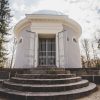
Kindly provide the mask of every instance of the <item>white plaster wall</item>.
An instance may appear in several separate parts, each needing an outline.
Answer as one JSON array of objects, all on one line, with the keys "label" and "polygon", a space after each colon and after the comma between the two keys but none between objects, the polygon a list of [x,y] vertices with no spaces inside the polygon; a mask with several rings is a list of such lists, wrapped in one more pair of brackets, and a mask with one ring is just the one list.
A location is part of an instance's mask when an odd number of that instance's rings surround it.
[{"label": "white plaster wall", "polygon": [[34,32],[38,33],[42,34],[40,33],[45,34],[54,34],[59,32],[62,31],[63,28],[61,23],[49,22],[36,22],[38,23],[34,22],[33,22],[31,26],[31,30]]},{"label": "white plaster wall", "polygon": [[[76,34],[72,29],[68,28],[66,28],[65,34],[66,32],[65,45],[64,43],[65,49],[64,48],[65,52],[65,67],[68,68],[81,68],[82,67],[81,65],[80,52],[79,45],[78,41],[79,43],[78,38]],[[73,41],[73,38],[76,38],[77,42],[77,43]]]},{"label": "white plaster wall", "polygon": [[[30,31],[29,25],[28,27],[25,27],[19,34],[19,36],[17,46],[16,55],[15,64],[14,68],[28,68],[33,67],[33,66],[34,62],[33,64],[34,58],[33,60],[34,56],[34,37],[33,33],[28,32],[25,30],[29,30]],[[22,38],[22,43],[19,43],[20,38]]]},{"label": "white plaster wall", "polygon": [[[75,68],[80,68],[81,66],[80,52],[79,47],[79,43],[77,42],[78,43],[73,42],[73,38],[76,38],[78,42],[78,38],[77,33],[74,32],[71,28],[67,27],[64,26],[64,30],[67,30],[63,32],[61,32],[63,29],[63,27],[61,23],[54,24],[50,23],[46,24],[46,23],[32,23],[32,25],[30,26],[25,27],[19,34],[19,37],[18,42],[22,36],[22,40],[23,39],[22,43],[18,43],[17,48],[16,55],[15,66],[13,67],[18,68],[30,68],[37,67],[38,65],[38,33],[41,34],[56,34],[56,65],[58,67]],[[31,32],[29,32],[25,31],[27,30]],[[60,34],[58,38],[58,33]],[[59,38],[59,42],[58,44],[58,40]],[[36,24],[36,26],[34,25]],[[68,40],[69,38],[69,42]],[[59,50],[58,48],[59,46]],[[60,32],[62,33],[59,33]]]}]

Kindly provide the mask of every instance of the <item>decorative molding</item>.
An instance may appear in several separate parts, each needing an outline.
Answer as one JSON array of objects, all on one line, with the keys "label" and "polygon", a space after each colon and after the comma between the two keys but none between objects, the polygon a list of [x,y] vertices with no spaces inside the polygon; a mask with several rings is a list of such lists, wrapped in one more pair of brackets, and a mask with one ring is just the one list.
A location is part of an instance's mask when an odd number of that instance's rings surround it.
[{"label": "decorative molding", "polygon": [[27,15],[26,18],[25,18],[22,20],[17,24],[16,25],[14,29],[14,32],[18,38],[18,35],[22,29],[26,27],[27,26],[31,26],[32,22],[41,23],[41,22],[50,23],[57,23],[67,26],[65,27],[69,27],[73,29],[78,35],[79,37],[81,34],[82,30],[79,24],[73,20],[65,16],[56,16],[58,15],[54,16],[50,16],[44,15],[43,16],[37,15]]}]

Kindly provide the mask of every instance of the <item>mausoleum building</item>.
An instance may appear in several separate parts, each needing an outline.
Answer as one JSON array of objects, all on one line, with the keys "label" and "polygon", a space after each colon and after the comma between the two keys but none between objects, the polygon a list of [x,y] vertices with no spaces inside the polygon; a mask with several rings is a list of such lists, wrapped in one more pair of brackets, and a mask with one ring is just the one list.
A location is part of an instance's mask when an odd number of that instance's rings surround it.
[{"label": "mausoleum building", "polygon": [[46,67],[55,67],[60,68],[58,67],[67,68],[81,68],[80,50],[79,47],[79,38],[81,34],[81,28],[79,24],[75,21],[62,13],[56,11],[42,10],[40,11],[38,11],[32,14],[26,14],[25,18],[18,22],[15,27],[14,30],[17,40],[17,46],[15,62],[14,68],[27,68]]}]

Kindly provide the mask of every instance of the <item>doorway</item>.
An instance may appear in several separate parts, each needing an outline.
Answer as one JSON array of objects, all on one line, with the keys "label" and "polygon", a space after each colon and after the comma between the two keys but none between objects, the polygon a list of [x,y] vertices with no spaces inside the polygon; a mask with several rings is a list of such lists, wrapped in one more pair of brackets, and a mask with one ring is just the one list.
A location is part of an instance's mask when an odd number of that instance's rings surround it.
[{"label": "doorway", "polygon": [[39,56],[38,54],[39,58],[38,56],[39,60],[38,58],[39,64],[39,66],[55,66],[56,62],[56,49],[55,38],[39,38]]}]

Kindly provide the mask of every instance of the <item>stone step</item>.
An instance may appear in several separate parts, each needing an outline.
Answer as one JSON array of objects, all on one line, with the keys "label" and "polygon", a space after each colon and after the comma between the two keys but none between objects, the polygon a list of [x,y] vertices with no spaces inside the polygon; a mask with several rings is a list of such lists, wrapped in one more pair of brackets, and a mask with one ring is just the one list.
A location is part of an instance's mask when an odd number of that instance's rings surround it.
[{"label": "stone step", "polygon": [[65,69],[67,68],[61,68],[61,67],[59,68],[55,67],[51,68],[52,67],[37,67],[35,68],[30,68],[30,71],[39,70],[63,70],[69,71],[71,71],[67,69],[67,70]]},{"label": "stone step", "polygon": [[65,84],[60,84],[46,85],[41,84],[43,85],[41,85],[37,84],[39,85],[35,84],[37,85],[33,84],[35,85],[29,84],[23,84],[15,83],[7,81],[4,82],[3,86],[6,88],[8,88],[21,91],[36,92],[54,92],[65,91],[75,89],[84,87],[88,86],[89,83],[88,80],[81,80],[81,81],[73,83]]},{"label": "stone step", "polygon": [[55,92],[23,92],[9,89],[5,88],[0,88],[0,94],[2,94],[6,96],[11,100],[75,100],[76,98],[80,98],[79,97],[88,95],[88,94],[93,92],[96,88],[96,84],[92,83],[91,83],[86,87],[80,88],[72,90],[67,91]]},{"label": "stone step", "polygon": [[72,83],[76,82],[81,81],[81,77],[76,77],[68,78],[54,79],[28,79],[24,78],[12,77],[10,81],[12,82],[26,84],[65,84]]},{"label": "stone step", "polygon": [[53,79],[58,78],[56,79],[65,78],[75,77],[77,75],[73,74],[16,74],[16,77],[24,78],[31,79],[37,79],[35,78],[40,79]]},{"label": "stone step", "polygon": [[38,74],[70,74],[70,71],[68,70],[63,69],[65,68],[54,68],[56,69],[52,68],[40,69],[35,68],[26,73],[31,74],[29,73]]}]

